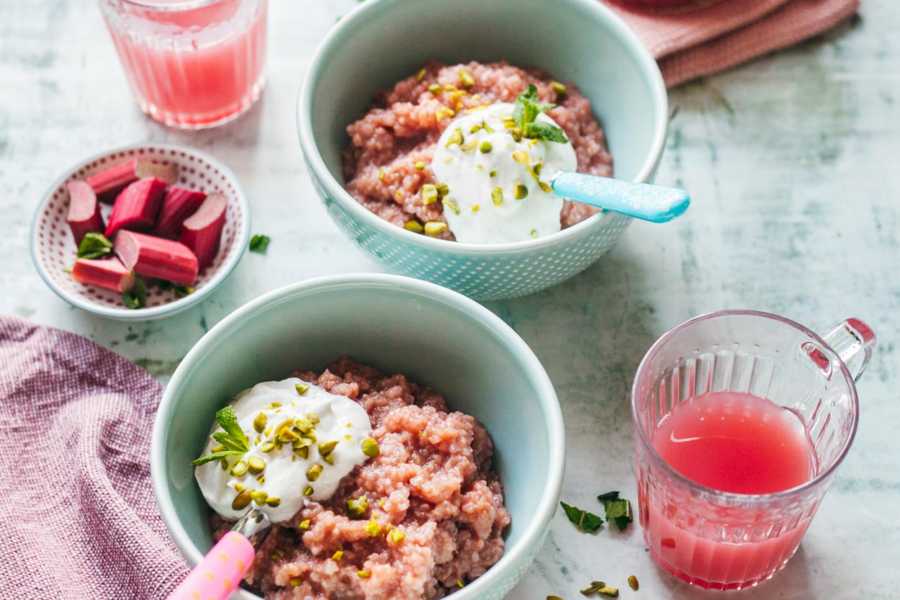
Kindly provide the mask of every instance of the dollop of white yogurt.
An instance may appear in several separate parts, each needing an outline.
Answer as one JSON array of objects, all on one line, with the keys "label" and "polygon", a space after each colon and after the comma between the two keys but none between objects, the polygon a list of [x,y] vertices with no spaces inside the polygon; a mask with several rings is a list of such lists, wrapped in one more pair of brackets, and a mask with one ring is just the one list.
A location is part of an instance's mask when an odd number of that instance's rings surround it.
[{"label": "dollop of white yogurt", "polygon": [[[239,394],[231,405],[240,426],[249,440],[249,451],[241,457],[231,457],[227,463],[227,471],[219,460],[196,466],[195,476],[204,497],[212,509],[228,520],[238,519],[254,507],[258,508],[274,522],[283,522],[295,515],[307,500],[325,501],[334,494],[342,478],[367,459],[362,450],[362,441],[371,435],[371,426],[367,412],[356,402],[344,396],[332,394],[322,388],[293,377],[282,381],[262,382]],[[303,423],[315,422],[313,433],[316,441],[308,446],[308,458],[302,458],[290,443],[274,444],[280,427],[288,422],[288,427],[298,420]],[[232,504],[241,489],[252,491],[262,490],[268,498],[278,498],[277,505],[251,503],[240,510],[233,509]],[[247,464],[254,458],[260,459],[266,464],[262,473],[247,472],[236,477],[233,467],[239,460]],[[331,441],[338,442],[327,457],[320,454],[319,445]],[[311,481],[307,474],[314,465],[320,465],[321,473]],[[203,454],[210,453],[219,443],[211,438]],[[253,426],[265,420],[261,433]],[[222,430],[216,424],[210,433]],[[298,383],[305,393],[298,392]]]},{"label": "dollop of white yogurt", "polygon": [[[509,103],[500,103],[462,115],[450,124],[440,138],[431,166],[438,181],[450,188],[443,200],[445,218],[457,241],[467,243],[502,243],[528,240],[552,234],[561,230],[560,217],[564,201],[549,189],[549,182],[557,171],[576,171],[577,159],[571,142],[561,143],[523,138],[517,141],[507,127],[516,107]],[[557,125],[547,114],[540,114],[536,121]]]}]

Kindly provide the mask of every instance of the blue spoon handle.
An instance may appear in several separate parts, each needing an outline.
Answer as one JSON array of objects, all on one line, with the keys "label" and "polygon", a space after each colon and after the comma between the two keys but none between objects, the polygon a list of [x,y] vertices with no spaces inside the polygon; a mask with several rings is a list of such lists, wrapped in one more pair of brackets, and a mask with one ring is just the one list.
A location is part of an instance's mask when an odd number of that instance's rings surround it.
[{"label": "blue spoon handle", "polygon": [[574,173],[560,173],[550,182],[554,192],[559,196],[596,207],[620,213],[632,217],[656,223],[668,222],[684,213],[690,204],[690,198],[687,192],[680,189],[641,183],[633,183],[610,178]]}]

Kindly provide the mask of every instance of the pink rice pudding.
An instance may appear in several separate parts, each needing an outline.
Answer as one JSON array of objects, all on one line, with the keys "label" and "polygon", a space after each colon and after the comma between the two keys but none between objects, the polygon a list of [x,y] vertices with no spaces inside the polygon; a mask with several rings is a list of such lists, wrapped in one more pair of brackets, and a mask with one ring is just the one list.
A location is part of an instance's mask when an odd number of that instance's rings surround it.
[{"label": "pink rice pudding", "polygon": [[[367,114],[347,127],[350,143],[344,152],[343,163],[346,188],[362,205],[380,217],[398,226],[444,239],[455,240],[452,231],[446,227],[422,228],[429,223],[446,223],[442,202],[427,202],[421,189],[427,184],[438,184],[431,166],[438,140],[456,115],[498,103],[512,103],[531,85],[536,86],[539,101],[556,105],[546,113],[564,131],[575,151],[578,172],[611,177],[613,169],[603,130],[593,114],[588,100],[571,84],[563,85],[539,70],[520,68],[501,62],[483,64],[478,62],[449,66],[436,62],[430,62],[417,73],[378,95],[374,105]],[[565,201],[560,214],[560,227],[569,227],[595,214],[597,210],[589,206]]]},{"label": "pink rice pudding", "polygon": [[[443,396],[398,374],[388,376],[344,356],[321,373],[297,372],[292,375],[357,403],[367,412],[379,454],[356,467],[341,481],[334,496],[324,502],[308,502],[290,521],[274,525],[256,540],[256,558],[244,583],[269,599],[416,600],[441,598],[476,578],[501,558],[504,550],[503,533],[510,522],[498,476],[492,467],[493,444],[486,430],[471,416],[448,410]],[[215,514],[211,519],[216,541],[228,531],[231,524]]]}]

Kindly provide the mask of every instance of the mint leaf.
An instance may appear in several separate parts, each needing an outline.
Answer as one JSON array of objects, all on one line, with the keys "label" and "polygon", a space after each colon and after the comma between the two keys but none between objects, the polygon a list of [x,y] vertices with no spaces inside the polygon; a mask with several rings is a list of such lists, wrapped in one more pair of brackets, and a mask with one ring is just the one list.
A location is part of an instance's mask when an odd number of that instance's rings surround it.
[{"label": "mint leaf", "polygon": [[561,501],[560,503],[567,517],[581,532],[594,533],[602,527],[603,519],[597,515],[583,510]]},{"label": "mint leaf", "polygon": [[619,498],[619,491],[612,491],[600,495],[596,498],[603,504],[607,521],[614,522],[620,531],[624,531],[633,520],[633,516],[631,504],[627,499]]},{"label": "mint leaf", "polygon": [[232,450],[225,450],[202,456],[192,461],[192,465],[198,466],[210,462],[220,460],[229,456],[239,456],[243,454],[243,452]]},{"label": "mint leaf", "polygon": [[539,102],[536,85],[530,84],[526,91],[517,97],[513,117],[516,122],[517,128],[525,138],[542,140],[557,143],[568,143],[568,139],[562,129],[550,123],[537,122],[537,118],[541,113],[551,109],[555,105]]},{"label": "mint leaf", "polygon": [[122,294],[122,300],[126,307],[130,309],[139,309],[144,307],[146,303],[146,285],[143,279],[135,275],[135,280],[131,289]]},{"label": "mint leaf", "polygon": [[269,236],[261,234],[254,234],[251,238],[249,245],[249,250],[252,252],[264,254],[267,252],[267,248],[271,240]]},{"label": "mint leaf", "polygon": [[523,131],[524,137],[531,139],[535,139],[558,143],[567,143],[569,141],[564,132],[560,127],[548,123],[538,122],[527,124]]},{"label": "mint leaf", "polygon": [[112,253],[113,243],[101,233],[91,232],[84,235],[79,245],[77,252],[77,258],[94,259],[102,257]]},{"label": "mint leaf", "polygon": [[239,424],[235,413],[232,407],[228,405],[218,411],[215,416],[217,422],[228,435],[235,447],[246,452],[249,448],[249,441]]}]

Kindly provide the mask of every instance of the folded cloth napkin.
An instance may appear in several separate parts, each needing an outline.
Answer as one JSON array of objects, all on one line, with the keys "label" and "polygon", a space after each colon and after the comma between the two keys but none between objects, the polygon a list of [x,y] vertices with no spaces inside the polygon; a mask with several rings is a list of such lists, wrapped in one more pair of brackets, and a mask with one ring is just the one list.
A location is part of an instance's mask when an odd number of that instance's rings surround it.
[{"label": "folded cloth napkin", "polygon": [[667,85],[672,87],[698,77],[719,72],[764,54],[792,45],[830,29],[856,12],[860,0],[699,0],[677,9],[662,9],[642,8],[625,0],[605,0],[609,5],[632,27],[658,61]]},{"label": "folded cloth napkin", "polygon": [[34,600],[67,599],[157,600],[165,597],[187,573],[186,566],[171,543],[156,506],[149,475],[149,448],[153,418],[162,390],[148,373],[121,357],[77,335],[0,316],[0,511],[4,523],[0,545],[0,597]]}]

